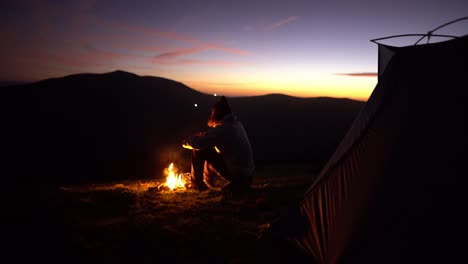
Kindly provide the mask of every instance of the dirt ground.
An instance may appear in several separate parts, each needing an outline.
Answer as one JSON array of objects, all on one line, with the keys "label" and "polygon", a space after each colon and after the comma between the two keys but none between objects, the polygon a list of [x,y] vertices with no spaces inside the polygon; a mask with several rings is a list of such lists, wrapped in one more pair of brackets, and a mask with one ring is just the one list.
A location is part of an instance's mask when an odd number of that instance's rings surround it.
[{"label": "dirt ground", "polygon": [[3,249],[10,254],[13,262],[40,261],[64,263],[158,263],[165,261],[180,263],[297,263],[304,260],[301,254],[284,242],[267,240],[264,235],[268,228],[268,224],[280,215],[305,192],[315,178],[317,170],[308,164],[273,164],[259,168],[254,179],[254,189],[249,193],[238,195],[216,189],[202,192],[187,190],[170,191],[157,189],[158,181],[117,182],[81,185],[33,185],[12,186],[5,194],[8,206],[4,208],[6,221],[6,234]]}]

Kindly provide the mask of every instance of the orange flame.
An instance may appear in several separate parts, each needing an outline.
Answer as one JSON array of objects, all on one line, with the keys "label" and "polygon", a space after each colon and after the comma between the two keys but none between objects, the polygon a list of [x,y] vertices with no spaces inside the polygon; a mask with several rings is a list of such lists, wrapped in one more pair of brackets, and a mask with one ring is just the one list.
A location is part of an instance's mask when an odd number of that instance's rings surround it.
[{"label": "orange flame", "polygon": [[166,170],[165,168],[165,174],[167,175],[166,180],[166,181],[163,185],[167,186],[170,190],[173,190],[177,188],[185,188],[185,185],[186,183],[182,176],[182,174],[176,174],[175,169],[173,164],[172,162]]}]

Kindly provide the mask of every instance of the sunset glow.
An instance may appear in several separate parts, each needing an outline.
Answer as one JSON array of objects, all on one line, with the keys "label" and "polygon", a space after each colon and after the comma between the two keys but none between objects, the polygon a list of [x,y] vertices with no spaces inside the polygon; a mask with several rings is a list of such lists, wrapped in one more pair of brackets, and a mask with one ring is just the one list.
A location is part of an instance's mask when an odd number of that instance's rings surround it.
[{"label": "sunset glow", "polygon": [[[346,6],[335,3],[320,3],[313,1],[295,1],[265,2],[260,0],[228,2],[220,1],[122,1],[112,2],[94,1],[37,1],[20,0],[1,2],[1,12],[0,35],[2,39],[0,51],[0,81],[33,81],[79,73],[104,73],[120,69],[140,75],[157,76],[175,80],[205,93],[232,96],[245,96],[278,93],[302,97],[331,96],[366,100],[377,83],[377,47],[370,39],[396,34],[413,33],[423,33],[451,20],[467,15],[468,2],[452,0],[446,1],[413,1],[411,6],[405,1],[348,1]],[[468,33],[466,22],[437,33],[460,36]],[[415,42],[411,39],[399,43],[405,46]]]}]

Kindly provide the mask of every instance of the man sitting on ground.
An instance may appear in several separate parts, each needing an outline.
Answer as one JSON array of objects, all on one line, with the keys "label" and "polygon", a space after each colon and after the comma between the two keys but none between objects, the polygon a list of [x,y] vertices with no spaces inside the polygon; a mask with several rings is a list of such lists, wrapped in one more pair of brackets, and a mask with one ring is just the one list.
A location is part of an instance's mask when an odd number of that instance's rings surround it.
[{"label": "man sitting on ground", "polygon": [[220,100],[211,107],[211,114],[208,121],[208,130],[191,136],[183,142],[182,147],[192,150],[191,171],[191,186],[198,190],[204,190],[217,187],[215,183],[216,177],[220,177],[228,183],[222,187],[223,190],[238,191],[242,191],[249,190],[251,186],[253,173],[255,168],[250,142],[242,124],[232,112],[226,97],[222,96]]}]

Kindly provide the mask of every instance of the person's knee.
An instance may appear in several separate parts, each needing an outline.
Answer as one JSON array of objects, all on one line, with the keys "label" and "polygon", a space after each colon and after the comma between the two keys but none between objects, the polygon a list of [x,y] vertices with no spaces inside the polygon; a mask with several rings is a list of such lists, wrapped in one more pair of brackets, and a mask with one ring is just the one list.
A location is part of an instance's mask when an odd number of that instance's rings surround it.
[{"label": "person's knee", "polygon": [[206,162],[203,177],[204,175],[204,181],[206,185],[212,188],[220,187],[224,185],[226,181],[223,177],[211,164],[207,163]]},{"label": "person's knee", "polygon": [[215,186],[214,180],[212,176],[213,175],[209,175],[211,174],[205,172],[204,175],[203,180],[206,185],[211,188],[214,188]]}]

